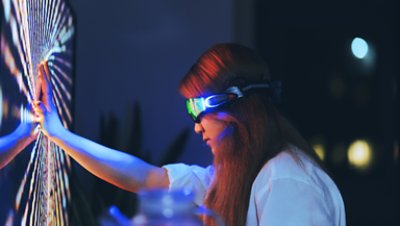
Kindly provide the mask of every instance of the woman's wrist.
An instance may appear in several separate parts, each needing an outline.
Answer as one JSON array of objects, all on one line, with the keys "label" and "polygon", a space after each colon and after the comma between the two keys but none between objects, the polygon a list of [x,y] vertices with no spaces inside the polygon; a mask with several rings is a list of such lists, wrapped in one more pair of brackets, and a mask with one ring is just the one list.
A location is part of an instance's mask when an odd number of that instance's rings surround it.
[{"label": "woman's wrist", "polygon": [[15,136],[21,138],[19,139],[23,139],[31,137],[33,132],[32,133],[31,127],[32,126],[27,124],[21,123],[15,130],[14,132]]},{"label": "woman's wrist", "polygon": [[54,139],[61,139],[61,138],[66,136],[67,135],[66,132],[67,134],[67,129],[65,129],[61,124],[59,125],[46,133],[45,133],[49,138],[53,140]]}]

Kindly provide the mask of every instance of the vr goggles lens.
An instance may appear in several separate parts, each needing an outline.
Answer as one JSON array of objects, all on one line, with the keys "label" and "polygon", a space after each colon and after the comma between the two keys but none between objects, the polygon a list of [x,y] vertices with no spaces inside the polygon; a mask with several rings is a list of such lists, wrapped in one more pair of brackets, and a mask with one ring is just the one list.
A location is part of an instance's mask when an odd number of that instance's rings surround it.
[{"label": "vr goggles lens", "polygon": [[190,98],[186,100],[186,107],[188,111],[189,116],[193,119],[194,122],[199,123],[200,119],[203,114],[212,110],[224,104],[232,101],[239,98],[243,97],[245,92],[249,90],[260,89],[271,89],[272,96],[280,94],[281,90],[281,81],[274,81],[276,82],[251,84],[241,88],[235,86],[229,87],[224,93],[220,94],[213,95],[206,97]]},{"label": "vr goggles lens", "polygon": [[205,98],[203,97],[195,98],[191,98],[186,100],[186,105],[188,112],[190,116],[193,120],[195,122],[199,122],[200,117],[199,117],[201,114],[211,110],[237,98],[238,98],[238,95],[233,93],[226,93],[222,94],[212,95]]}]

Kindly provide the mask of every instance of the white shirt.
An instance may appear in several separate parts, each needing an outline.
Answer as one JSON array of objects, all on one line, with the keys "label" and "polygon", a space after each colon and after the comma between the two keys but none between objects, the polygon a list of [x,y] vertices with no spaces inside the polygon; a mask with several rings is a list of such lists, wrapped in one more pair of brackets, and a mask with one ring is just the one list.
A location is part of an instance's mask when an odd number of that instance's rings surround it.
[{"label": "white shirt", "polygon": [[[252,185],[246,224],[248,226],[274,226],[311,225],[320,226],[324,225],[341,226],[345,226],[345,211],[342,198],[338,189],[329,176],[322,170],[308,157],[300,151],[293,152],[298,156],[300,161],[296,161],[294,157],[287,151],[283,151],[265,164],[258,174]],[[188,190],[195,193],[195,203],[201,206],[204,202],[205,196],[214,176],[214,168],[211,166],[205,168],[193,165],[191,166],[183,164],[172,164],[164,166],[167,170],[170,182],[170,190],[181,189]]]}]

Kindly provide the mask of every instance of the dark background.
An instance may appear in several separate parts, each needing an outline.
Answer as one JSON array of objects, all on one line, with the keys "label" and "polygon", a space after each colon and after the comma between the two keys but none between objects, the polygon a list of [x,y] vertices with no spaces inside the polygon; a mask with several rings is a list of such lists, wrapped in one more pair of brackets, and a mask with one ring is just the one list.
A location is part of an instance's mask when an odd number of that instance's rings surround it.
[{"label": "dark background", "polygon": [[[399,37],[399,2],[394,0],[380,1],[318,1],[214,0],[192,1],[176,0],[172,1],[96,0],[69,0],[76,14],[77,28],[76,36],[75,113],[74,129],[76,133],[115,148],[125,150],[130,140],[136,140],[140,137],[140,145],[135,145],[150,159],[157,161],[163,153],[182,132],[193,129],[193,124],[186,115],[183,98],[179,96],[177,89],[179,81],[201,53],[214,44],[222,42],[237,42],[254,48],[266,59],[273,77],[283,81],[284,91],[280,109],[312,144],[322,143],[326,150],[325,164],[342,193],[345,203],[348,225],[400,225],[398,122]],[[81,190],[72,201],[88,200],[84,206],[97,214],[103,212],[94,200],[99,185],[97,179],[75,164],[72,175],[72,183]],[[374,163],[367,171],[359,171],[349,165],[345,153],[349,145],[356,139],[365,139],[373,144]],[[201,138],[190,132],[183,143],[183,154],[176,159],[191,164],[207,165],[211,163],[211,153],[201,142]],[[354,37],[363,37],[370,45],[376,55],[369,65],[351,55],[350,44]],[[140,114],[140,133],[131,132],[131,126]],[[71,214],[83,218],[82,210],[77,209]],[[121,201],[117,204],[122,210],[125,203]]]},{"label": "dark background", "polygon": [[[327,150],[326,164],[342,193],[345,202],[348,225],[399,225],[399,200],[398,141],[396,148],[394,142],[398,135],[398,101],[399,51],[399,1],[258,1],[256,5],[255,22],[255,45],[266,58],[274,74],[282,79],[285,86],[285,93],[282,107],[287,115],[311,142],[316,139],[322,140]],[[348,146],[351,141],[362,138],[369,140],[374,146],[374,165],[366,172],[359,172],[348,166],[348,161],[335,161],[334,156],[340,146]],[[353,37],[362,37],[370,44],[375,52],[375,58],[369,65],[353,57],[349,47]]]}]

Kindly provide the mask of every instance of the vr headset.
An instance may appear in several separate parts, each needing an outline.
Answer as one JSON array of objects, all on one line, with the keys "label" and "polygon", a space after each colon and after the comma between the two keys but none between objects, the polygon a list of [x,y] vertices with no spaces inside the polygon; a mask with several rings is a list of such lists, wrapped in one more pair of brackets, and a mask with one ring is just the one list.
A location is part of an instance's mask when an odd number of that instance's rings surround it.
[{"label": "vr headset", "polygon": [[275,98],[280,96],[281,90],[281,81],[273,81],[275,82],[264,83],[260,83],[250,84],[243,87],[236,86],[232,86],[226,89],[223,93],[211,95],[206,97],[202,97],[190,98],[186,100],[186,107],[189,115],[195,123],[199,123],[201,118],[205,113],[216,110],[220,107],[228,103],[235,101],[240,98],[244,97],[250,91],[254,91],[259,89],[268,90],[271,97]]}]

